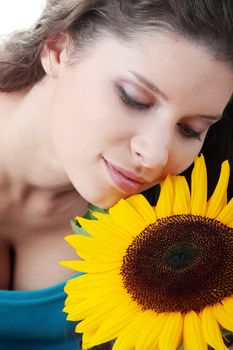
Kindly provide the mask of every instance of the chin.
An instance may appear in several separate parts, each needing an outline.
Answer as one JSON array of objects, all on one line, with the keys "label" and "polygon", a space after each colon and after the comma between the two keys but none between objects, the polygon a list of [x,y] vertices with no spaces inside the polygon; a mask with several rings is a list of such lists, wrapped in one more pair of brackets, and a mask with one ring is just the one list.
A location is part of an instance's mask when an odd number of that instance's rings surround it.
[{"label": "chin", "polygon": [[98,207],[101,209],[108,209],[110,208],[117,203],[120,199],[126,198],[130,195],[125,194],[125,196],[122,192],[122,195],[118,195],[120,194],[114,196],[110,194],[108,195],[110,196],[101,196],[98,198],[90,198],[89,203]]},{"label": "chin", "polygon": [[90,202],[91,204],[96,206],[101,209],[108,209],[110,208],[120,200],[121,198],[120,199],[113,201],[115,200],[107,199],[92,201]]}]

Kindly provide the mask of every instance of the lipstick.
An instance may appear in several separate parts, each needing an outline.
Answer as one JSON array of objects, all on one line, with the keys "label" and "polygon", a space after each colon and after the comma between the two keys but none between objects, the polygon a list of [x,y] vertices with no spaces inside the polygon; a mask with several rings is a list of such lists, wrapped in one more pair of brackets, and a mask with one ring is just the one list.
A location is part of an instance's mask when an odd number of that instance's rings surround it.
[{"label": "lipstick", "polygon": [[136,176],[134,176],[134,178],[129,177],[130,172],[124,170],[120,171],[118,167],[105,160],[105,163],[109,174],[112,180],[117,187],[122,191],[126,193],[131,194],[136,193],[141,191],[143,186],[145,182],[138,181],[138,178],[136,181]]}]

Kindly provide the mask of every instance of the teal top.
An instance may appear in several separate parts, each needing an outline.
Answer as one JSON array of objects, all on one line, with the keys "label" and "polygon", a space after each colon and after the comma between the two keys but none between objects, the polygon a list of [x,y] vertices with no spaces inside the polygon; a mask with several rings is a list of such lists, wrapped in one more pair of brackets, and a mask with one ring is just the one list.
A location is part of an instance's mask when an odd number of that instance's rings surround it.
[{"label": "teal top", "polygon": [[30,291],[18,291],[0,290],[0,350],[80,350],[81,335],[76,334],[74,330],[76,323],[65,320],[67,315],[62,311],[66,295],[64,292],[65,281],[52,287]]}]

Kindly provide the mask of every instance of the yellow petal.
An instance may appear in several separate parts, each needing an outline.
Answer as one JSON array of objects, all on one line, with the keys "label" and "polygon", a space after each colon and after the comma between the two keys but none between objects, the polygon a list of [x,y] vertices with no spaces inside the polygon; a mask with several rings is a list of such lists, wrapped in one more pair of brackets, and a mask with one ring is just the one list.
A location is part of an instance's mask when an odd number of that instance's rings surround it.
[{"label": "yellow petal", "polygon": [[107,308],[112,308],[113,303],[116,303],[113,305],[117,305],[121,303],[125,300],[124,295],[121,294],[123,293],[113,292],[104,292],[103,291],[102,296],[100,292],[95,295],[93,290],[93,296],[88,295],[88,298],[79,303],[74,298],[74,302],[70,301],[71,304],[67,304],[63,311],[67,312],[69,314],[69,318],[68,319],[72,320],[71,317],[74,320],[82,320],[92,315],[94,309],[95,310],[96,310],[104,305],[108,299],[109,297],[110,302],[107,304],[111,305]]},{"label": "yellow petal", "polygon": [[158,219],[166,217],[172,215],[173,211],[174,191],[171,176],[168,175],[165,180],[161,183],[161,189],[159,198],[155,209],[156,215]]},{"label": "yellow petal", "polygon": [[213,309],[213,307],[206,307],[201,313],[202,329],[204,338],[207,343],[208,344],[216,350],[227,350],[227,348],[224,344],[220,330],[218,323],[217,323]]},{"label": "yellow petal", "polygon": [[66,282],[65,291],[66,293],[70,293],[74,292],[75,293],[78,291],[85,291],[86,293],[91,289],[97,288],[101,287],[106,288],[106,286],[110,286],[113,285],[122,287],[123,285],[122,279],[121,275],[117,272],[111,271],[107,271],[107,272],[95,274],[84,274],[76,278],[70,280]]},{"label": "yellow petal", "polygon": [[122,260],[128,246],[128,245],[124,243],[118,238],[118,244],[114,244],[114,240],[111,240],[111,237],[110,237],[104,241],[90,237],[78,235],[71,235],[64,238],[76,249],[78,256],[85,260],[90,259],[94,262],[95,261],[99,262],[100,261],[104,262],[105,261],[117,261]]},{"label": "yellow petal", "polygon": [[91,235],[95,238],[97,238],[104,241],[107,237],[111,237],[113,242],[113,244],[118,244],[117,241],[118,239],[123,242],[127,244],[127,243],[130,244],[132,240],[132,234],[131,234],[127,231],[125,227],[120,227],[117,223],[113,221],[110,215],[98,212],[94,212],[96,218],[98,218],[98,221],[94,220],[89,220],[81,218],[78,219],[81,225],[86,223],[86,220],[90,222],[92,226],[91,228],[90,226],[91,231]]},{"label": "yellow petal", "polygon": [[139,316],[140,311],[139,307],[133,302],[130,304],[124,302],[122,305],[118,305],[118,307],[111,311],[99,327],[93,340],[92,346],[107,342],[117,337],[121,330],[133,320],[138,314]]},{"label": "yellow petal", "polygon": [[174,313],[176,312],[168,314],[167,319],[167,320],[161,333],[159,339],[159,349],[162,350],[177,350],[177,349],[180,344],[182,338],[183,320],[182,314],[178,312]]},{"label": "yellow petal", "polygon": [[[121,349],[128,350],[134,350],[135,348],[135,343],[140,333],[142,333],[141,329],[146,319],[146,312],[142,312],[137,315],[132,322],[129,323],[120,333],[112,349],[113,350],[123,350]],[[135,334],[137,335],[135,338]]]},{"label": "yellow petal", "polygon": [[222,300],[222,305],[223,305],[225,310],[228,314],[233,315],[233,297],[231,296],[232,297],[228,297]]},{"label": "yellow petal", "polygon": [[190,192],[188,184],[184,176],[174,176],[176,177],[172,177],[174,189],[174,198],[173,211],[173,215],[181,215],[190,214]]},{"label": "yellow petal", "polygon": [[208,205],[207,213],[207,217],[214,218],[220,213],[222,209],[226,206],[227,202],[227,189],[230,173],[229,161],[224,161],[221,167],[221,171],[218,182],[214,191],[214,192],[208,202],[207,207]]},{"label": "yellow petal", "polygon": [[228,224],[227,226],[231,228],[233,228],[233,220],[231,220]]},{"label": "yellow petal", "polygon": [[96,332],[94,331],[88,331],[90,332],[85,332],[82,337],[82,349],[88,349],[92,347],[88,344],[91,344],[93,338]]},{"label": "yellow petal", "polygon": [[[117,260],[122,258],[123,253],[121,248],[122,248],[121,242],[119,240],[119,245],[112,246],[106,242],[104,247],[96,238],[95,240],[91,237],[74,234],[74,235],[65,236],[65,240],[76,250],[78,256],[85,260],[90,259],[100,261],[112,261]],[[128,248],[127,247],[123,251]]]},{"label": "yellow petal", "polygon": [[[115,273],[111,272],[111,273],[100,273],[95,275],[100,278],[98,279],[100,280],[92,280],[90,279],[89,283],[82,283],[82,282],[74,286],[67,284],[64,289],[66,293],[72,295],[72,294],[77,295],[82,293],[87,296],[89,292],[90,294],[94,289],[96,293],[100,290],[107,290],[109,291],[113,289],[117,290],[123,288],[123,284],[121,279],[119,273]],[[108,277],[109,275],[109,280]]]},{"label": "yellow petal", "polygon": [[97,330],[102,324],[106,319],[111,312],[111,310],[114,310],[118,308],[120,300],[117,297],[113,299],[109,299],[104,303],[98,307],[93,310],[91,314],[77,325],[76,330],[78,333],[82,333]]},{"label": "yellow petal", "polygon": [[232,332],[233,332],[233,315],[229,315],[225,310],[223,306],[220,304],[218,304],[213,307],[213,308],[215,316],[217,320],[222,326],[224,328]]},{"label": "yellow petal", "polygon": [[136,345],[135,350],[150,350],[158,347],[159,337],[167,319],[167,315],[165,313],[159,314],[154,313],[156,312],[151,311],[147,311],[147,318],[142,325],[141,332],[140,332],[136,341]]},{"label": "yellow petal", "polygon": [[126,200],[122,199],[118,202],[118,203],[111,208],[109,210],[110,215],[113,220],[120,226],[134,235],[134,237],[138,235],[141,231],[143,231],[146,225],[145,225],[144,221],[141,217]]},{"label": "yellow petal", "polygon": [[[79,255],[80,253],[80,247],[85,249],[95,256],[96,258],[100,258],[100,255],[104,254],[106,249],[109,255],[116,253],[118,254],[121,253],[122,249],[127,249],[128,245],[125,241],[118,237],[110,235],[109,234],[108,232],[102,231],[103,240],[96,237],[94,239],[91,237],[75,234],[69,235],[65,237],[65,240],[76,250]],[[111,253],[109,253],[109,248],[111,248]],[[100,249],[99,251],[97,250]]]},{"label": "yellow petal", "polygon": [[155,222],[156,220],[156,216],[154,211],[152,207],[147,200],[142,194],[139,194],[128,197],[126,200],[137,212],[142,218],[144,221],[145,225],[148,225]]},{"label": "yellow petal", "polygon": [[113,296],[117,294],[120,296],[125,294],[126,293],[122,287],[118,285],[113,283],[108,285],[106,283],[96,287],[92,285],[91,284],[89,288],[83,288],[82,290],[78,290],[70,292],[68,297],[67,298],[66,305],[70,304],[74,302],[75,302],[75,298],[84,299],[88,297],[89,298],[95,298],[103,296],[109,297]]},{"label": "yellow petal", "polygon": [[102,263],[98,263],[98,264],[90,262],[90,263],[87,261],[76,260],[72,261],[62,261],[58,263],[61,265],[67,267],[73,270],[82,272],[91,273],[96,273],[114,270],[116,269],[120,270],[122,263],[121,261]]},{"label": "yellow petal", "polygon": [[207,175],[205,161],[203,155],[200,156],[195,158],[194,167],[191,177],[191,214],[196,215],[200,215],[204,216],[206,215],[207,205]]},{"label": "yellow petal", "polygon": [[67,309],[66,307],[70,305],[72,305],[73,308],[75,304],[76,306],[77,304],[77,300],[81,300],[80,299],[76,294],[72,294],[68,295],[65,301],[65,306],[64,311],[68,310]]},{"label": "yellow petal", "polygon": [[80,217],[76,217],[76,221],[77,219],[79,223],[86,232],[88,232],[91,236],[92,234],[93,233],[97,231],[95,230],[99,231],[99,227],[98,226],[100,225],[97,225],[97,220],[92,220]]},{"label": "yellow petal", "polygon": [[217,220],[230,227],[233,227],[233,198],[232,198],[220,213],[217,215],[216,220]]},{"label": "yellow petal", "polygon": [[184,320],[183,338],[184,348],[186,350],[207,350],[208,348],[207,344],[203,338],[201,322],[200,318],[197,314],[196,312],[192,311],[185,315]]},{"label": "yellow petal", "polygon": [[101,214],[105,216],[104,219],[100,220],[92,220],[79,217],[78,220],[81,226],[93,237],[101,238],[106,232],[106,236],[112,237],[110,236],[112,235],[116,236],[122,239],[127,238],[127,232],[126,227],[122,228],[108,216],[105,214]]}]

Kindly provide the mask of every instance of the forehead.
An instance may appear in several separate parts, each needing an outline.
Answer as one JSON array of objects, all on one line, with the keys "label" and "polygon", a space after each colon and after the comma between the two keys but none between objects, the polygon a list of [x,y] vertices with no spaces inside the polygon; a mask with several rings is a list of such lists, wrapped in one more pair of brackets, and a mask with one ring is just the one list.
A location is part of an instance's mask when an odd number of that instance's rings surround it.
[{"label": "forehead", "polygon": [[[127,71],[134,71],[148,78],[153,81],[161,81],[173,83],[177,86],[177,90],[187,89],[188,85],[198,89],[202,88],[204,93],[207,86],[219,86],[230,97],[233,90],[233,71],[226,63],[218,60],[212,54],[206,47],[197,43],[171,33],[166,33],[159,31],[151,31],[146,33],[136,33],[132,40],[124,40],[115,36],[104,36],[100,38],[90,50],[87,56],[98,69],[102,69],[102,74],[109,72],[116,73]],[[170,84],[174,92],[174,86]],[[169,85],[165,88],[169,90]]]},{"label": "forehead", "polygon": [[[87,51],[91,55],[97,51],[105,56],[106,61],[108,58],[115,63],[121,63],[121,61],[128,58],[133,63],[141,59],[145,64],[150,63],[153,65],[153,60],[160,61],[160,64],[171,62],[182,65],[188,60],[193,64],[200,65],[204,62],[214,62],[228,69],[230,75],[233,75],[233,68],[228,64],[222,60],[217,60],[214,53],[203,43],[198,43],[171,32],[165,31],[159,30],[151,30],[145,33],[135,32],[134,36],[126,40],[112,34],[105,33],[89,45]],[[117,54],[119,56],[113,56]],[[132,54],[134,57],[132,60]]]},{"label": "forehead", "polygon": [[[127,40],[111,35],[107,33],[98,38],[92,46],[87,46],[81,53],[81,58],[77,51],[77,57],[70,66],[65,64],[64,69],[69,71],[67,78],[67,83],[71,89],[71,80],[74,83],[73,88],[77,89],[78,85],[89,85],[89,89],[98,89],[99,93],[105,94],[110,92],[111,83],[122,81],[127,79],[130,83],[134,83],[135,81],[130,72],[134,72],[144,78],[157,87],[169,98],[170,106],[176,108],[182,114],[190,113],[195,114],[221,115],[232,94],[233,88],[233,72],[226,63],[219,61],[203,46],[179,36],[172,34],[151,31],[146,33],[135,33],[135,37],[131,40]],[[77,69],[76,74],[73,69]]]}]

